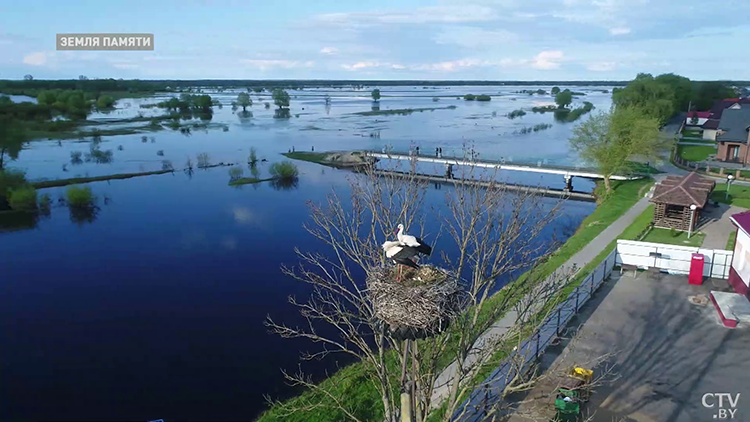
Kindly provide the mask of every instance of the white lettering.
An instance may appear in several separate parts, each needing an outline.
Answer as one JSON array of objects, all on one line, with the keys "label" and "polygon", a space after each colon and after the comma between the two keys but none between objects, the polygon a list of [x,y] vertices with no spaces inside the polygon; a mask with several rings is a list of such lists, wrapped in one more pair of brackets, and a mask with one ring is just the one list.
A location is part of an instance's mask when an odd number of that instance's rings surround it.
[{"label": "white lettering", "polygon": [[74,45],[77,46],[85,46],[85,38],[83,37],[77,37],[76,36]]},{"label": "white lettering", "polygon": [[135,46],[135,37],[129,37],[128,42],[128,46],[133,47]]},{"label": "white lettering", "polygon": [[109,47],[110,45],[111,39],[108,37],[104,37],[102,40],[103,47]]},{"label": "white lettering", "polygon": [[714,404],[710,404],[710,406],[707,402],[707,398],[709,397],[713,397],[715,395],[712,393],[707,393],[702,396],[702,402],[703,406],[707,408],[711,408],[714,407]]},{"label": "white lettering", "polygon": [[143,46],[145,47],[149,47],[151,44],[151,38],[149,37],[143,37]]},{"label": "white lettering", "polygon": [[99,47],[100,38],[99,37],[95,37],[94,39],[93,37],[93,42],[92,46],[97,47]]},{"label": "white lettering", "polygon": [[729,403],[731,408],[736,408],[739,400],[740,394],[741,393],[737,393],[734,398],[734,400],[731,395],[732,394],[727,393]]},{"label": "white lettering", "polygon": [[67,41],[66,37],[61,37],[60,42],[62,47],[66,47],[67,45]]},{"label": "white lettering", "polygon": [[118,42],[118,46],[125,47],[123,46],[127,46],[127,37],[119,37]]},{"label": "white lettering", "polygon": [[727,411],[729,414],[731,419],[734,419],[736,413],[738,409],[727,409]]},{"label": "white lettering", "polygon": [[714,416],[717,417],[719,419],[726,419],[727,417],[727,409],[719,408],[718,410],[718,414]]}]

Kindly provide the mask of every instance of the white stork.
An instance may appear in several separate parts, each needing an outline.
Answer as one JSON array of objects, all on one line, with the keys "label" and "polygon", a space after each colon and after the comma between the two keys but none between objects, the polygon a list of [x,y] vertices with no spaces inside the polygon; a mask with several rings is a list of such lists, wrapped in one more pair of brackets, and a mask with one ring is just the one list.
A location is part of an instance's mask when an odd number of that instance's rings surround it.
[{"label": "white stork", "polygon": [[401,245],[410,247],[415,249],[419,253],[426,255],[431,255],[431,246],[427,245],[419,238],[405,233],[404,226],[403,224],[398,224],[396,232],[398,241]]},{"label": "white stork", "polygon": [[415,248],[402,245],[397,241],[387,241],[383,243],[382,247],[386,254],[386,257],[392,259],[396,265],[403,265],[416,269],[420,267],[411,259],[418,254]]}]

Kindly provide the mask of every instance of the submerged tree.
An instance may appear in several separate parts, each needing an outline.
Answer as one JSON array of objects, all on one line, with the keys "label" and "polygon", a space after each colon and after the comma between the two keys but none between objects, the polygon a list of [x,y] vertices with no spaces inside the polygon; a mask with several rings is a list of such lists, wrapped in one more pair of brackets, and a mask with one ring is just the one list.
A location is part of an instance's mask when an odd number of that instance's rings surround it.
[{"label": "submerged tree", "polygon": [[279,109],[288,108],[290,104],[290,97],[288,93],[284,90],[278,88],[273,90],[272,96],[274,103]]},{"label": "submerged tree", "polygon": [[[444,212],[434,213],[425,200],[428,184],[417,177],[413,171],[383,174],[368,166],[350,180],[350,192],[342,196],[334,190],[323,204],[309,204],[312,224],[304,226],[310,234],[324,244],[326,252],[296,250],[301,262],[298,267],[282,267],[285,273],[313,288],[307,301],[289,298],[308,322],[302,327],[291,327],[269,318],[267,324],[275,333],[288,338],[306,338],[321,345],[319,352],[303,355],[304,359],[321,358],[333,353],[344,353],[361,361],[349,377],[338,381],[351,384],[358,393],[380,398],[378,405],[356,408],[350,400],[340,400],[342,387],[324,383],[316,384],[301,372],[283,374],[292,384],[309,388],[311,393],[286,403],[277,403],[272,411],[274,417],[312,415],[324,406],[331,420],[399,420],[403,393],[409,397],[416,421],[423,422],[431,416],[447,422],[455,412],[460,412],[465,394],[476,385],[475,372],[498,352],[506,351],[510,342],[539,323],[535,316],[557,297],[564,285],[559,278],[538,270],[505,286],[501,294],[493,295],[509,278],[542,262],[547,258],[555,245],[540,240],[540,234],[557,215],[561,202],[551,203],[536,193],[511,191],[496,181],[496,174],[473,168],[462,168],[463,177],[454,179],[455,187],[445,192]],[[465,310],[454,317],[449,328],[418,341],[404,339],[380,319],[364,279],[390,265],[379,246],[386,240],[393,240],[393,229],[401,222],[411,233],[425,238],[426,219],[439,222],[440,229],[431,229],[430,236],[445,234],[440,243],[443,250],[454,249],[455,253],[437,258],[440,267],[457,278],[465,293]],[[512,314],[517,328],[495,338],[484,335],[498,318]],[[482,185],[469,181],[478,179],[487,183]],[[434,411],[442,406],[443,412],[437,416]],[[322,330],[321,324],[334,328]]]},{"label": "submerged tree", "polygon": [[629,170],[630,162],[635,158],[640,158],[648,160],[658,160],[658,153],[662,145],[659,135],[660,122],[658,118],[646,113],[643,109],[636,107],[617,107],[614,111],[597,113],[574,128],[573,136],[570,140],[571,147],[579,153],[582,159],[594,163],[604,177],[605,188],[608,193],[612,191],[610,180],[612,175]]},{"label": "submerged tree", "polygon": [[371,97],[372,97],[374,101],[379,101],[379,100],[381,97],[380,90],[376,88],[371,91]]},{"label": "submerged tree", "polygon": [[568,89],[566,89],[555,95],[555,101],[558,106],[558,108],[562,109],[567,107],[572,101],[572,92]]},{"label": "submerged tree", "polygon": [[241,92],[243,93],[239,93],[237,99],[236,103],[237,105],[242,107],[244,112],[246,111],[246,107],[247,107],[252,105],[252,101],[250,97],[247,92]]},{"label": "submerged tree", "polygon": [[7,159],[16,160],[19,154],[22,149],[24,144],[27,140],[26,132],[23,126],[12,118],[0,118],[0,171],[4,170]]}]

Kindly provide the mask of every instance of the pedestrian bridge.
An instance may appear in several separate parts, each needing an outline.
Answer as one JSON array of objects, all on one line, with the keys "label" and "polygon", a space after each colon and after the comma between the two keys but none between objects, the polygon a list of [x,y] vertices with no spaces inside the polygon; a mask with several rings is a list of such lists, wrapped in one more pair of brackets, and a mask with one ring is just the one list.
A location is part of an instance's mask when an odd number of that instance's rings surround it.
[{"label": "pedestrian bridge", "polygon": [[[558,166],[538,163],[537,165],[525,163],[509,163],[501,160],[471,159],[464,157],[432,156],[428,155],[406,154],[394,152],[382,152],[369,150],[363,152],[372,157],[382,159],[409,160],[416,158],[420,162],[430,162],[446,165],[450,171],[454,165],[460,166],[460,165],[489,168],[512,171],[519,171],[549,174],[558,174],[564,177],[567,185],[570,185],[572,177],[581,177],[591,179],[604,179],[603,175],[593,168],[588,168],[568,166]],[[609,178],[613,180],[632,180],[641,178],[642,176],[634,174],[635,175],[614,175]]]}]

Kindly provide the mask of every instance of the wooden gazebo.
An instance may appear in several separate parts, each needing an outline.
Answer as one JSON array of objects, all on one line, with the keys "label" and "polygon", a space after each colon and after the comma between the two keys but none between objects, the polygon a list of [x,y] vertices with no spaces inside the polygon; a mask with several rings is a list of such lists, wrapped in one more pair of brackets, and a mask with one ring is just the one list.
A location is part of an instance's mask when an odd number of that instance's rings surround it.
[{"label": "wooden gazebo", "polygon": [[[655,205],[653,222],[656,227],[688,231],[692,219],[693,231],[698,223],[700,213],[707,203],[710,195],[716,185],[714,181],[700,176],[694,172],[684,176],[668,176],[662,181],[656,185],[651,200]],[[691,205],[695,205],[695,211],[691,210]]]}]

